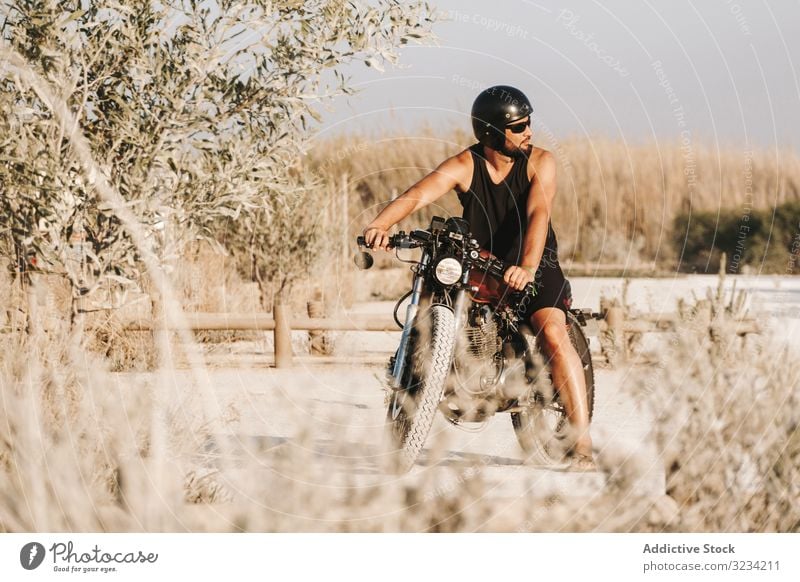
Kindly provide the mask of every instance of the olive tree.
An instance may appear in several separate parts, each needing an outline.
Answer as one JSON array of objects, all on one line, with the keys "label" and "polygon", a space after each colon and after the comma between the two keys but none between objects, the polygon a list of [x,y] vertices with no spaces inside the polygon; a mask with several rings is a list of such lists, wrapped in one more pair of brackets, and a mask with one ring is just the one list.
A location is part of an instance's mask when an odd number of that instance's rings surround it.
[{"label": "olive tree", "polygon": [[[0,0],[2,38],[0,48],[0,231],[7,251],[14,251],[18,270],[34,267],[65,275],[76,296],[91,293],[103,284],[138,285],[141,253],[113,210],[98,195],[76,156],[69,132],[76,129],[86,138],[97,166],[141,224],[150,243],[166,258],[177,251],[164,242],[179,243],[191,238],[213,239],[219,224],[227,220],[241,236],[230,239],[263,253],[266,245],[281,243],[278,234],[308,224],[307,216],[297,212],[314,184],[296,165],[323,100],[351,90],[340,68],[356,60],[377,67],[396,60],[398,46],[429,39],[433,15],[426,3],[389,0],[259,0]],[[43,79],[73,114],[78,127],[65,129],[54,121],[52,109],[8,64],[12,54]],[[273,260],[300,271],[314,258],[310,251],[290,255],[275,252]],[[173,235],[167,240],[162,235],[166,226]]]}]

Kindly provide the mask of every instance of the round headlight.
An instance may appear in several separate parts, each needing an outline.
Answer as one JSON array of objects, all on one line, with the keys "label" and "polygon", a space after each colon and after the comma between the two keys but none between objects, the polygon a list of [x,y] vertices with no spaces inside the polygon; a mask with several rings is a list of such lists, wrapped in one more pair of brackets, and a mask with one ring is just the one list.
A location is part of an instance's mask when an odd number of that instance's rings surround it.
[{"label": "round headlight", "polygon": [[435,277],[442,285],[451,285],[459,281],[463,271],[461,264],[457,259],[450,257],[441,259],[436,265],[435,270]]}]

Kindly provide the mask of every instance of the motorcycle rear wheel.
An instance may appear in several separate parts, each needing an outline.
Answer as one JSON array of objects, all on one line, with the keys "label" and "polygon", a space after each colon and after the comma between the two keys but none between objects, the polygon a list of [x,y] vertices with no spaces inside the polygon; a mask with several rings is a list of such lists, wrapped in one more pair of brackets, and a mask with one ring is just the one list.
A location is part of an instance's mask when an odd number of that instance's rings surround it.
[{"label": "motorcycle rear wheel", "polygon": [[[526,411],[511,413],[512,424],[518,441],[530,462],[547,466],[557,466],[565,463],[570,444],[567,437],[569,425],[564,408],[557,393],[553,391],[552,384],[548,373],[548,384],[543,391],[549,393],[543,398],[537,398]],[[589,344],[580,324],[572,314],[568,312],[567,317],[569,337],[581,360],[586,386],[586,393],[590,422],[593,416],[594,402],[594,374]],[[535,358],[538,351],[535,338],[530,330],[524,330],[522,334],[527,344],[526,358]]]},{"label": "motorcycle rear wheel", "polygon": [[418,313],[409,339],[408,354],[401,387],[392,392],[387,412],[387,426],[393,451],[393,469],[401,474],[407,472],[412,468],[422,451],[444,391],[453,356],[455,340],[455,324],[453,311],[443,305],[433,305]]}]

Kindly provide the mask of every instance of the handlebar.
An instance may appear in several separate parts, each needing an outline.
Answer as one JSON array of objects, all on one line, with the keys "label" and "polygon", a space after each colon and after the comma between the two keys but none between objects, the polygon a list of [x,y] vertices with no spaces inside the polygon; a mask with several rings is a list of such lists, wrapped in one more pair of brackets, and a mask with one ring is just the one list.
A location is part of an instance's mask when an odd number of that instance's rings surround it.
[{"label": "handlebar", "polygon": [[[429,241],[433,236],[429,231],[421,230],[415,230],[410,233],[406,233],[402,230],[396,234],[389,237],[389,248],[411,249],[420,247],[424,243]],[[490,274],[501,279],[504,277],[506,271],[511,265],[491,255],[473,258],[474,263],[478,269]],[[535,295],[535,291],[534,282],[529,282],[524,289],[515,292]],[[364,236],[357,236],[357,243],[360,248],[367,248],[372,250],[372,247],[367,247]],[[370,259],[369,266],[372,264]],[[363,253],[365,256],[369,253]]]},{"label": "handlebar", "polygon": [[[487,257],[482,261],[478,262],[477,268],[503,280],[506,270],[514,265],[508,264],[501,260],[494,257]],[[515,293],[520,293],[528,295],[536,295],[536,289],[533,281],[531,281],[521,290],[514,290]]]},{"label": "handlebar", "polygon": [[[408,234],[403,231],[389,237],[389,248],[411,249],[420,247],[422,243],[429,241],[432,236],[428,231],[420,230],[415,230]],[[364,236],[357,236],[357,246],[372,249],[372,247],[367,246]]]}]

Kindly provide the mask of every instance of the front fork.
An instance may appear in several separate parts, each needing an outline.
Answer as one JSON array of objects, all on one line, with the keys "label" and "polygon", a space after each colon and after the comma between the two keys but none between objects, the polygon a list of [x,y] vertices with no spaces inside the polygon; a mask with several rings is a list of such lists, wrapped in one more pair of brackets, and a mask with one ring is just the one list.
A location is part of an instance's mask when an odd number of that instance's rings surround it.
[{"label": "front fork", "polygon": [[[402,387],[402,379],[407,361],[409,340],[412,328],[419,309],[420,300],[422,296],[425,272],[430,261],[430,256],[426,253],[422,258],[413,283],[409,304],[406,310],[406,317],[402,331],[400,343],[393,363],[389,381],[391,388],[398,389]],[[466,313],[468,273],[466,271],[462,278],[460,288],[457,292],[454,307],[456,337],[458,337],[466,319]]]},{"label": "front fork", "polygon": [[410,336],[419,307],[420,300],[422,295],[425,272],[430,259],[429,255],[425,253],[422,258],[420,265],[416,272],[412,287],[412,291],[409,304],[406,310],[406,316],[401,335],[401,339],[394,360],[389,380],[391,388],[396,389],[400,389],[406,364],[409,340]]}]

